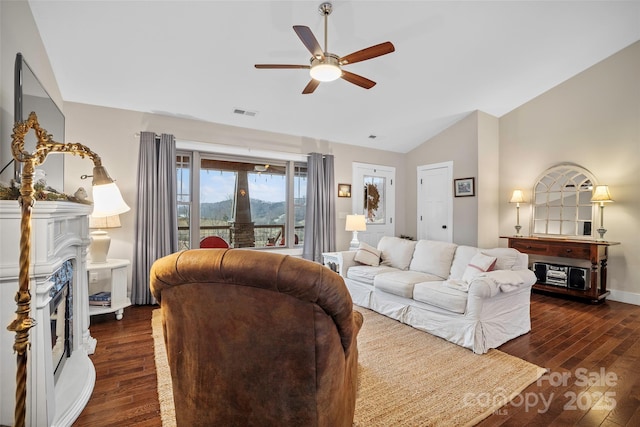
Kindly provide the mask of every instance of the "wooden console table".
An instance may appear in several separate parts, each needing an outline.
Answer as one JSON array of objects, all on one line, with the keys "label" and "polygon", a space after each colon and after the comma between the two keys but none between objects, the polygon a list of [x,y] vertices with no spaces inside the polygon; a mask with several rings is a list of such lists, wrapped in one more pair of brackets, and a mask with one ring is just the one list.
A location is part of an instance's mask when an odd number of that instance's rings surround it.
[{"label": "wooden console table", "polygon": [[568,258],[574,260],[586,260],[590,262],[590,275],[588,287],[583,290],[560,286],[550,285],[539,282],[533,285],[534,290],[586,299],[592,302],[601,302],[610,294],[606,287],[608,251],[609,246],[621,244],[617,242],[556,238],[501,236],[508,239],[508,246],[521,252],[536,256]]}]

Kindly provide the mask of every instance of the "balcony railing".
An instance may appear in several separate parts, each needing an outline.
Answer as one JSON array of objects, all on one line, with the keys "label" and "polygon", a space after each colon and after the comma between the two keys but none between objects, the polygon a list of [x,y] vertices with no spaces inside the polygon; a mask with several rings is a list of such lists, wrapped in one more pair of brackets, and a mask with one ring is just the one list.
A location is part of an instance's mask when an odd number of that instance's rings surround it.
[{"label": "balcony railing", "polygon": [[[278,247],[282,247],[286,245],[285,232],[285,225],[254,225],[255,248]],[[200,226],[199,241],[208,236],[218,236],[228,242],[230,247],[234,247],[233,231],[231,225],[219,225],[215,226]],[[178,226],[179,246],[179,250],[188,249],[191,247],[190,242],[190,227],[186,226]],[[304,240],[304,226],[295,226],[295,232],[294,245],[300,245]]]}]

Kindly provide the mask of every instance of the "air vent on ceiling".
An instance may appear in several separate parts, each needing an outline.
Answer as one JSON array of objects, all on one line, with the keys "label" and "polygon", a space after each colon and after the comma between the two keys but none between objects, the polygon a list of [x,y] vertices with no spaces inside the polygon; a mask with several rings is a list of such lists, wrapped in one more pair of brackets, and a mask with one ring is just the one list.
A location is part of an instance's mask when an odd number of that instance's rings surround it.
[{"label": "air vent on ceiling", "polygon": [[252,117],[254,117],[258,114],[257,113],[256,111],[252,111],[241,109],[236,108],[234,111],[235,114],[244,115]]}]

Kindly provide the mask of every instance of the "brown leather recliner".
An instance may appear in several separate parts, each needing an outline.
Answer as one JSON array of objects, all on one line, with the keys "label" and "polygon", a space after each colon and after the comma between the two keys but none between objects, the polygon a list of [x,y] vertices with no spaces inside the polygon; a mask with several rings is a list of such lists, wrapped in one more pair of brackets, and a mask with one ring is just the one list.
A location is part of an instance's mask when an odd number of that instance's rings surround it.
[{"label": "brown leather recliner", "polygon": [[362,315],[353,310],[352,300],[341,277],[327,268],[306,260],[270,252],[238,249],[194,249],[173,254],[157,260],[151,270],[150,289],[161,306],[166,347],[173,383],[177,426],[352,426],[356,395],[358,350],[356,338],[362,324]]}]

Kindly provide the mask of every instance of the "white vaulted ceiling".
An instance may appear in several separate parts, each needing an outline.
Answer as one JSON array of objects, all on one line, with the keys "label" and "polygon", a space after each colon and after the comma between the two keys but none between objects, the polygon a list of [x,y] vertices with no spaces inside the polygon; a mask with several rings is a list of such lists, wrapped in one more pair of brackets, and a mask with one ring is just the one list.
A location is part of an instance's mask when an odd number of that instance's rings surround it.
[{"label": "white vaulted ceiling", "polygon": [[[255,63],[308,64],[311,56],[291,27],[295,25],[308,25],[324,48],[323,18],[318,12],[319,1],[78,1],[30,0],[30,4],[64,100],[104,106],[192,118],[205,121],[402,152],[410,150],[476,109],[499,117],[640,39],[640,1],[334,1],[329,21],[329,51],[341,56],[389,40],[397,51],[343,68],[378,82],[370,91],[341,80],[321,84],[312,95],[300,94],[309,80],[308,70],[255,70]],[[256,112],[256,116],[234,114],[234,108]]]}]

